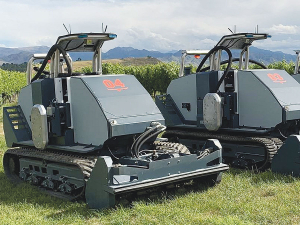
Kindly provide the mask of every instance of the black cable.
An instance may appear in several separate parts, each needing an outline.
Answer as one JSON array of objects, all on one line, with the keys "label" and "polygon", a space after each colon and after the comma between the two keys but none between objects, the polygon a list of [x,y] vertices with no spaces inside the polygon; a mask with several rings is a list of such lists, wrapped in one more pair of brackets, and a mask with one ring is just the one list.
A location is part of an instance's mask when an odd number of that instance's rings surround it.
[{"label": "black cable", "polygon": [[[72,68],[70,63],[67,57],[67,54],[65,50],[59,45],[56,44],[51,47],[44,60],[41,67],[39,69],[37,73],[31,80],[31,82],[32,82],[36,80],[40,77],[46,66],[48,62],[48,59],[49,61],[56,50],[60,50],[59,51],[63,56],[67,65],[68,71],[68,76],[71,76],[72,74]],[[60,57],[59,55],[58,57]]]},{"label": "black cable", "polygon": [[65,47],[64,49],[66,52],[66,50],[68,46],[71,42],[73,40],[68,41],[68,42]]},{"label": "black cable", "polygon": [[196,71],[197,72],[199,72],[202,67],[207,59],[213,54],[217,51],[219,50],[223,50],[227,53],[229,58],[228,61],[229,62],[227,67],[223,75],[218,82],[216,88],[213,92],[214,93],[216,93],[218,90],[221,84],[227,75],[231,67],[232,61],[232,55],[231,51],[227,48],[223,46],[216,46],[207,53],[199,65]]},{"label": "black cable", "polygon": [[136,155],[139,156],[139,153],[140,149],[145,142],[154,136],[157,135],[166,129],[166,127],[162,125],[160,125],[156,127],[158,130],[152,134],[147,137],[145,137],[145,139],[140,142],[136,149]]},{"label": "black cable", "polygon": [[66,49],[66,51],[71,51],[76,49],[80,47],[84,44],[84,40],[81,44],[75,47],[70,49]]},{"label": "black cable", "polygon": [[[267,69],[267,67],[263,64],[257,61],[250,59],[249,58],[249,62],[250,62],[262,67],[263,69]],[[210,66],[206,67],[200,70],[199,72],[203,72],[209,70],[210,68]],[[225,60],[221,62],[220,65],[223,65],[229,62],[228,60]],[[233,58],[232,61],[233,62],[239,61],[241,59],[237,58]],[[245,61],[245,59],[242,60]]]},{"label": "black cable", "polygon": [[119,158],[114,155],[108,146],[107,147],[107,148],[113,157],[117,160],[119,160]]}]

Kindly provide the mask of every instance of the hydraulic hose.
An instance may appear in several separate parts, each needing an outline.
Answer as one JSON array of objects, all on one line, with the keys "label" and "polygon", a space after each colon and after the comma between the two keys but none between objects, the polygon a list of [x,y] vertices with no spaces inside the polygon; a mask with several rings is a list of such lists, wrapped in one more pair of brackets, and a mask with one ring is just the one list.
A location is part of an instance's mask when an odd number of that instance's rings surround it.
[{"label": "hydraulic hose", "polygon": [[[263,64],[255,60],[249,59],[249,62],[253,63],[263,68],[263,69],[267,69],[267,67]],[[210,66],[200,69],[199,73],[200,72],[203,72],[209,70],[210,68]],[[225,60],[221,62],[220,65],[223,65],[229,62],[229,60]],[[232,61],[233,62],[239,61],[241,59],[237,58],[233,58]],[[242,60],[245,61],[245,60],[246,59]]]},{"label": "hydraulic hose", "polygon": [[153,127],[152,127],[148,130],[147,130],[140,135],[134,142],[131,147],[132,152],[134,156],[138,158],[139,156],[139,151],[142,145],[148,140],[152,137],[160,133],[166,129],[167,128],[159,123],[158,124]]},{"label": "hydraulic hose", "polygon": [[202,67],[208,58],[214,53],[219,50],[223,50],[227,53],[229,58],[228,61],[228,65],[223,75],[218,82],[216,87],[214,91],[213,89],[213,93],[217,93],[218,90],[221,84],[224,80],[228,73],[231,67],[232,61],[232,55],[231,51],[227,48],[223,46],[216,46],[207,53],[199,65],[196,71],[197,72],[199,72]]},{"label": "hydraulic hose", "polygon": [[48,62],[48,59],[49,61],[56,50],[60,50],[59,51],[63,56],[67,65],[68,72],[68,76],[71,76],[72,74],[72,68],[70,63],[67,57],[67,54],[65,50],[59,45],[56,44],[51,47],[44,60],[41,67],[39,69],[37,73],[31,80],[31,82],[35,81],[35,80],[39,79],[39,78],[44,70]]}]

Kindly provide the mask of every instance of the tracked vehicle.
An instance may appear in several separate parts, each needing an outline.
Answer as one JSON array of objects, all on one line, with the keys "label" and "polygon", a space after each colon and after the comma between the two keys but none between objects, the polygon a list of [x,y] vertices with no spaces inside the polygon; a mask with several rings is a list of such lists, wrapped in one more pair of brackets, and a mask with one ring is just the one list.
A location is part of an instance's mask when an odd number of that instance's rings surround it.
[{"label": "tracked vehicle", "polygon": [[[201,177],[220,182],[222,172],[228,169],[227,165],[222,163],[221,156],[221,146],[217,140],[208,140],[205,147],[199,151],[189,151],[184,145],[157,139],[158,134],[165,130],[164,119],[151,97],[133,75],[102,75],[101,49],[104,42],[116,38],[116,34],[108,33],[86,33],[82,34],[71,34],[59,37],[55,45],[51,47],[36,75],[32,77],[28,73],[28,85],[20,91],[18,106],[3,108],[3,120],[6,143],[10,148],[5,152],[3,160],[5,173],[10,180],[14,182],[25,181],[37,186],[55,196],[71,200],[84,198],[90,208],[104,208],[114,206],[120,198],[128,196],[133,193],[148,193],[163,187],[178,186],[192,180],[197,183]],[[93,72],[88,74],[73,73],[70,59],[67,53],[72,51],[83,52],[93,52]],[[49,72],[43,70],[49,60],[51,60]],[[62,68],[61,58],[63,58],[66,68]]]},{"label": "tracked vehicle", "polygon": [[[167,130],[164,137],[177,141],[192,149],[200,149],[207,138],[214,138],[219,140],[223,147],[223,156],[224,162],[236,167],[263,170],[270,168],[272,160],[277,151],[282,152],[288,148],[297,153],[300,149],[294,140],[292,144],[290,135],[298,135],[300,127],[299,121],[300,116],[300,95],[300,85],[285,71],[281,70],[267,69],[264,65],[249,58],[249,48],[254,41],[270,38],[269,34],[247,33],[238,33],[224,36],[211,51],[209,51],[198,66],[196,74],[185,75],[181,73],[178,79],[173,80],[168,87],[166,95],[157,96],[156,103],[166,120]],[[282,161],[276,156],[280,160],[275,160],[276,172],[284,164],[293,164]],[[250,62],[260,65],[263,69],[249,69]],[[239,52],[240,58],[232,58],[232,50]],[[238,61],[238,69],[231,69],[232,61]],[[222,51],[226,51],[228,59],[221,61]],[[227,63],[225,71],[220,70],[220,65]],[[207,58],[210,66],[202,68]],[[298,165],[299,159],[294,159],[294,166]],[[290,173],[297,173],[290,166]]]}]

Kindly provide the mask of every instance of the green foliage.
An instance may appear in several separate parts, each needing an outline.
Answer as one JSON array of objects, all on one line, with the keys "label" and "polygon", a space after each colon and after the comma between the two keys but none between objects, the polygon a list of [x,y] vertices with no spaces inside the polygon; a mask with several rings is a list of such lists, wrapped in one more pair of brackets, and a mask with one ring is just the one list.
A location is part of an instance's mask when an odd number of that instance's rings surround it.
[{"label": "green foliage", "polygon": [[[130,74],[134,75],[150,94],[154,97],[158,93],[165,93],[170,81],[178,77],[179,71],[179,64],[172,62],[170,63],[160,63],[153,65],[131,66],[125,66],[120,64],[104,63],[102,66],[103,74]],[[2,95],[0,97],[0,102],[1,104],[6,101],[11,101],[13,97],[17,95],[22,87],[26,85],[26,77],[25,73],[4,70],[0,69],[0,90]],[[288,63],[285,59],[281,61],[272,63],[267,66],[270,69],[279,69],[286,70],[289,74],[293,74],[295,65],[292,61]],[[92,73],[92,67],[86,66],[75,72],[88,73]],[[250,63],[249,68],[252,69],[260,69],[260,67],[254,64]],[[195,73],[197,67],[191,65],[191,72]],[[233,63],[231,68],[238,69],[238,64]],[[226,68],[227,64],[221,66],[222,71]],[[44,69],[49,71],[49,65]]]},{"label": "green foliage", "polygon": [[284,58],[282,61],[274,62],[268,65],[268,69],[280,69],[284,70],[290,74],[293,74],[294,73],[295,63],[292,61],[291,60],[288,64],[287,62]]},{"label": "green foliage", "polygon": [[10,71],[14,71],[25,72],[27,68],[27,63],[25,62],[21,64],[5,63],[3,63],[2,66],[0,66],[1,69]]},{"label": "green foliage", "polygon": [[26,77],[25,73],[18,72],[14,71],[9,71],[0,69],[0,89],[1,97],[0,102],[2,103],[6,101],[10,101],[18,94],[22,87],[24,87],[26,84]]},{"label": "green foliage", "polygon": [[[132,66],[124,66],[119,64],[103,63],[102,68],[103,74],[131,74],[136,76],[139,81],[150,94],[154,96],[157,92],[161,93],[165,93],[168,86],[171,81],[172,80],[178,77],[179,71],[179,65],[173,62],[169,63],[161,63],[154,65]],[[90,67],[84,67],[80,72],[91,72],[92,68]]]}]

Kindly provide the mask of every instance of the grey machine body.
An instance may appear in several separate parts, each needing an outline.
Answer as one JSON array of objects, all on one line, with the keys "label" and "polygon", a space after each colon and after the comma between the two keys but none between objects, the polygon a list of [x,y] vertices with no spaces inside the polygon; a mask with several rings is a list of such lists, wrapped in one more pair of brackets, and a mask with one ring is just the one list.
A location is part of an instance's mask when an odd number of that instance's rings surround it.
[{"label": "grey machine body", "polygon": [[[28,83],[20,92],[18,106],[4,108],[3,113],[4,132],[7,145],[12,148],[6,151],[3,162],[6,176],[15,182],[20,180],[27,181],[44,189],[51,194],[69,199],[85,198],[90,208],[105,208],[115,206],[118,196],[154,188],[165,185],[177,185],[203,177],[208,177],[216,182],[220,181],[222,172],[228,170],[228,165],[222,163],[222,147],[216,139],[208,140],[202,151],[190,152],[184,145],[158,140],[158,135],[165,129],[163,116],[150,95],[133,75],[102,75],[101,49],[104,42],[116,38],[116,34],[104,33],[91,33],[87,34],[71,34],[59,37],[55,45],[51,48],[38,72],[34,77],[29,72]],[[74,51],[93,51],[93,73],[73,73],[70,59],[67,53]],[[50,58],[50,72],[44,71],[45,65]]]},{"label": "grey machine body", "polygon": [[[237,33],[223,37],[209,55],[209,67],[204,71],[199,68],[199,72],[192,74],[180,74],[178,78],[172,81],[168,87],[166,95],[158,96],[156,102],[164,117],[168,128],[165,137],[177,138],[182,143],[190,147],[199,148],[204,142],[200,138],[209,137],[219,138],[223,147],[223,157],[225,161],[235,166],[245,168],[259,168],[263,170],[269,167],[274,157],[274,163],[272,167],[275,172],[281,172],[280,168],[282,164],[289,164],[287,159],[280,154],[287,148],[292,148],[296,153],[299,147],[292,141],[287,141],[291,135],[299,135],[300,123],[300,84],[284,70],[268,69],[259,62],[249,59],[249,48],[253,41],[269,38],[268,34]],[[229,50],[240,50],[240,57],[231,61],[238,61],[238,69],[230,69],[224,78],[224,71],[220,70],[222,64],[228,63],[229,60],[221,61],[223,47]],[[264,69],[249,69],[250,61],[260,65]],[[300,168],[296,171],[290,167],[289,174],[300,175]],[[268,143],[274,147],[262,147],[262,142]],[[300,162],[296,158],[295,167]],[[221,77],[225,79],[220,83]]]}]

